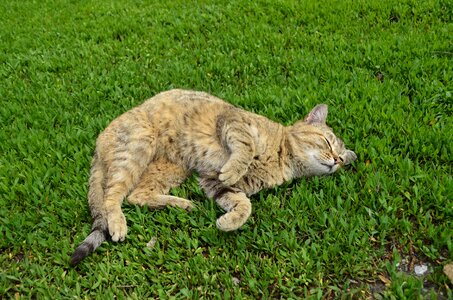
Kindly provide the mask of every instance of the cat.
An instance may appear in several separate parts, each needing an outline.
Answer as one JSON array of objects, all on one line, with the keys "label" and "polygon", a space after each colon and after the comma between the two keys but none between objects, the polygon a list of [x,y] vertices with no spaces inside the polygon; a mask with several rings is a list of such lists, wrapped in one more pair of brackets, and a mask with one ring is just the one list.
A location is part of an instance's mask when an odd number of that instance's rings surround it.
[{"label": "cat", "polygon": [[235,230],[242,226],[250,216],[252,208],[249,196],[259,191],[299,177],[331,174],[358,158],[354,152],[345,148],[344,144],[326,124],[328,109],[326,104],[316,105],[304,119],[286,127],[261,116],[236,107],[212,95],[202,92],[176,89],[160,93],[118,117],[98,136],[90,174],[88,200],[93,222],[91,234],[78,246],[69,263],[75,265],[92,252],[105,240],[123,241],[127,233],[126,219],[121,209],[122,200],[127,197],[129,203],[158,209],[168,205],[189,210],[193,207],[191,201],[168,194],[170,189],[179,185],[194,171],[198,174],[200,186],[209,198],[213,198],[226,213],[217,219],[216,226],[223,231]]}]

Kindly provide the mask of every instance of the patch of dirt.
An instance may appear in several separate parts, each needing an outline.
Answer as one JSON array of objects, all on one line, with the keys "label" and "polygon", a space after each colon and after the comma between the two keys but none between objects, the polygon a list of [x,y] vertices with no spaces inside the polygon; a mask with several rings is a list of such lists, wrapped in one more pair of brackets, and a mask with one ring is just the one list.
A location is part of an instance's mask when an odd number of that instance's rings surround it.
[{"label": "patch of dirt", "polygon": [[[398,271],[412,277],[420,278],[424,284],[421,292],[421,296],[429,298],[432,292],[436,293],[437,299],[447,300],[447,292],[448,286],[440,286],[430,280],[430,275],[434,272],[435,268],[442,264],[442,261],[446,260],[445,256],[440,256],[438,260],[433,261],[421,254],[416,252],[412,244],[404,245],[399,244],[395,241],[391,241],[388,245],[382,259],[384,261],[394,261],[394,251],[396,250],[401,258],[400,262],[396,266],[397,271]],[[383,296],[388,287],[392,284],[391,280],[387,274],[378,274],[375,282],[369,282],[366,284],[370,290],[367,293],[369,299],[379,298]],[[453,263],[449,264],[445,265],[443,271],[450,279],[453,285]]]},{"label": "patch of dirt", "polygon": [[18,263],[22,261],[23,260],[25,256],[24,253],[20,252],[16,254],[13,259]]},{"label": "patch of dirt", "polygon": [[376,282],[369,285],[371,294],[373,295],[375,294],[379,294],[384,292],[386,288],[386,285],[384,283],[380,282]]}]

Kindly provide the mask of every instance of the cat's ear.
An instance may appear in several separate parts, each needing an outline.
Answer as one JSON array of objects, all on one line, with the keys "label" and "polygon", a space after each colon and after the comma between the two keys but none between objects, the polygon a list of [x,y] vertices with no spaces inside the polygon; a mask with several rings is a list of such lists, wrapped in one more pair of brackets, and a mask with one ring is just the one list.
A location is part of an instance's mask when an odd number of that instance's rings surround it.
[{"label": "cat's ear", "polygon": [[316,106],[315,106],[308,115],[304,118],[304,122],[308,123],[309,124],[317,123],[321,123],[325,124],[326,122],[328,111],[328,106],[325,104],[320,104]]},{"label": "cat's ear", "polygon": [[351,163],[357,159],[357,155],[352,151],[350,150],[346,150],[344,154],[341,156],[343,156],[344,164],[347,165]]}]

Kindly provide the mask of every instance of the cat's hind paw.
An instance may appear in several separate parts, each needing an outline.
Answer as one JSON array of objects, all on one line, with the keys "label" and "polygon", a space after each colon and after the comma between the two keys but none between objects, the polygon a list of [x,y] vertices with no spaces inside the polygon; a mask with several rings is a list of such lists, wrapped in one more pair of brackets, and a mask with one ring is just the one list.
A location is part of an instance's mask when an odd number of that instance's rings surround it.
[{"label": "cat's hind paw", "polygon": [[108,227],[110,236],[112,241],[116,242],[120,241],[124,241],[125,238],[127,234],[127,226],[125,217],[123,213],[118,214],[120,215],[112,216],[114,217],[110,216],[108,218]]}]

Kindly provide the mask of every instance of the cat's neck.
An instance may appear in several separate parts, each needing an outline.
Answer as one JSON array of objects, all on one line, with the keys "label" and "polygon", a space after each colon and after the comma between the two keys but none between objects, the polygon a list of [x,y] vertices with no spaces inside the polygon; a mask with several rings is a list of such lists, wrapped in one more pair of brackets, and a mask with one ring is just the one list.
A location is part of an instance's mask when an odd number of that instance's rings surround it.
[{"label": "cat's neck", "polygon": [[293,135],[291,132],[291,127],[284,127],[281,142],[280,140],[279,157],[280,163],[282,170],[283,177],[286,182],[294,178],[295,178],[294,169],[294,152],[295,144]]}]

